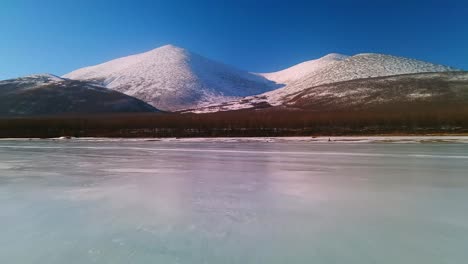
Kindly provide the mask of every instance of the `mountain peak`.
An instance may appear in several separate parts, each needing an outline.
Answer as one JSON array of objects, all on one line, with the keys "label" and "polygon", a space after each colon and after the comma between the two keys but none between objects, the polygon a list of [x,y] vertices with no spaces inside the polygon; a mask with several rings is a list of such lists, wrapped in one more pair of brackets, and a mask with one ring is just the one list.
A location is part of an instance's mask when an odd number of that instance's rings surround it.
[{"label": "mountain peak", "polygon": [[376,53],[372,53],[368,52],[370,53],[360,53],[353,55],[353,57],[362,56],[369,56],[384,55],[382,54]]},{"label": "mountain peak", "polygon": [[412,73],[429,72],[452,71],[459,71],[460,69],[455,68],[443,65],[440,65],[405,57],[376,53],[361,53],[353,56],[349,58],[349,62],[355,63],[355,66],[366,64],[370,67],[376,68],[380,67],[384,68],[388,70],[392,69],[395,70],[394,74],[403,74]]},{"label": "mountain peak", "polygon": [[92,82],[78,81],[74,81],[63,79],[51,74],[36,74],[8,80],[0,81],[0,116],[44,115],[62,114],[69,113],[78,114],[122,112],[157,112],[157,109],[140,100],[106,88],[98,86]]},{"label": "mountain peak", "polygon": [[44,73],[40,74],[34,74],[21,77],[16,79],[16,80],[21,81],[26,79],[29,80],[34,80],[35,82],[46,83],[59,82],[64,81],[64,79],[55,75],[47,73]]},{"label": "mountain peak", "polygon": [[117,59],[94,66],[87,67],[64,75],[65,78],[80,80],[89,80],[96,81],[104,86],[148,102],[160,109],[171,111],[197,107],[201,104],[216,103],[262,93],[280,87],[276,84],[262,77],[212,60],[173,45],[166,45],[148,52]]},{"label": "mountain peak", "polygon": [[177,49],[181,50],[179,49],[185,50],[184,48],[171,44],[167,44],[162,46],[158,48],[155,49]]},{"label": "mountain peak", "polygon": [[262,73],[260,74],[268,79],[280,84],[288,84],[298,80],[306,76],[307,75],[317,71],[330,64],[338,61],[342,61],[350,56],[348,56],[336,53],[331,53],[320,58],[303,62],[295,65],[286,69],[277,72],[267,73]]},{"label": "mountain peak", "polygon": [[63,80],[63,79],[55,75],[47,73],[43,73],[39,74],[36,74],[28,75],[21,78],[39,78],[43,79],[44,78],[53,80],[57,80],[58,81]]},{"label": "mountain peak", "polygon": [[347,58],[330,62],[323,60],[324,67],[317,68],[313,71],[294,82],[289,83],[285,88],[273,91],[269,93],[269,104],[276,104],[282,102],[285,97],[315,86],[332,83],[339,82],[376,77],[382,77],[395,75],[420,73],[429,72],[437,72],[456,71],[457,69],[441,65],[434,64],[413,59],[389,55],[373,53],[362,53]]},{"label": "mountain peak", "polygon": [[167,44],[167,45],[162,46],[149,51],[149,52],[146,53],[158,53],[162,52],[179,53],[188,53],[188,50],[185,49],[171,44]]},{"label": "mountain peak", "polygon": [[350,56],[346,55],[337,53],[332,53],[328,54],[320,58],[320,59],[335,60],[342,60],[347,58]]}]

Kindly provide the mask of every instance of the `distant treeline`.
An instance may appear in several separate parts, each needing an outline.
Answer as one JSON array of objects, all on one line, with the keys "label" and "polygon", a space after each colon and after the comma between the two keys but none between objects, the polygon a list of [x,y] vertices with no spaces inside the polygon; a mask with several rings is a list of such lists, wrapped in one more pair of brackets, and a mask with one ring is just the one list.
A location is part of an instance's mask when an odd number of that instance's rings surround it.
[{"label": "distant treeline", "polygon": [[392,107],[393,111],[386,109],[317,112],[280,109],[272,109],[237,111],[206,114],[145,113],[137,114],[76,115],[10,118],[0,118],[0,137],[35,137],[44,138],[65,136],[80,137],[222,137],[263,136],[303,136],[326,135],[350,135],[397,134],[468,133],[468,106],[455,105],[451,107],[418,107],[414,110],[403,107]]}]

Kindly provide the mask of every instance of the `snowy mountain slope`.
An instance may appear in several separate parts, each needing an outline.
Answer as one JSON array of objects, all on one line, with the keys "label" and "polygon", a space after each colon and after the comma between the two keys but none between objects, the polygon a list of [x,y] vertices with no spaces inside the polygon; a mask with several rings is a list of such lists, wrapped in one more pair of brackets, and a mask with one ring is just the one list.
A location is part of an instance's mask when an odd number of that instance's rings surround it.
[{"label": "snowy mountain slope", "polygon": [[46,115],[72,113],[98,113],[121,112],[157,112],[157,109],[137,99],[115,91],[89,83],[81,81],[74,81],[65,79],[49,74],[42,74],[40,75],[33,75],[15,79],[0,81],[0,116],[42,115]]},{"label": "snowy mountain slope", "polygon": [[332,53],[318,59],[307,61],[277,72],[267,73],[257,73],[262,76],[268,79],[280,84],[289,84],[295,81],[297,81],[303,78],[309,74],[313,73],[329,65],[334,62],[343,60],[349,57],[348,56],[336,53]]},{"label": "snowy mountain slope", "polygon": [[267,97],[232,102],[196,109],[191,112],[203,113],[244,109],[250,108],[259,109],[264,108],[297,110],[320,111],[357,110],[383,108],[397,110],[403,106],[414,110],[423,105],[428,105],[442,109],[447,106],[468,105],[468,71],[453,71],[451,72],[437,72],[395,75],[382,77],[364,78],[346,81],[324,84],[308,88],[288,95],[282,105],[272,106],[266,102]]},{"label": "snowy mountain slope", "polygon": [[[365,53],[356,55],[339,60],[335,60],[327,63],[325,65],[314,70],[293,81],[290,81],[285,87],[268,92],[255,96],[246,97],[241,100],[237,100],[220,104],[214,104],[194,111],[200,113],[204,112],[223,111],[258,107],[258,105],[269,105],[278,106],[289,100],[291,96],[306,89],[320,85],[352,80],[406,74],[430,72],[436,72],[457,71],[458,69],[449,67],[406,58],[380,54]],[[279,78],[273,74],[265,74],[262,76],[267,76],[271,78]]]},{"label": "snowy mountain slope", "polygon": [[290,95],[283,105],[283,107],[318,111],[322,111],[346,109],[365,109],[379,107],[393,108],[405,105],[414,105],[415,108],[422,103],[430,103],[432,107],[447,105],[464,104],[468,104],[468,72],[460,71],[452,72],[420,73],[361,79],[333,83],[321,85],[306,89],[294,94]]},{"label": "snowy mountain slope", "polygon": [[227,101],[272,90],[281,86],[260,76],[233,68],[229,66],[203,57],[171,45],[167,45],[148,52],[118,59],[98,65],[80,69],[65,75],[65,78],[80,80],[91,80],[99,82],[108,88],[116,90],[140,99],[164,110],[178,110],[207,104]]},{"label": "snowy mountain slope", "polygon": [[366,78],[389,76],[395,75],[428,72],[438,72],[453,71],[457,69],[407,58],[381,54],[365,53],[367,54],[360,54],[350,57],[338,62],[330,64],[325,67],[305,76],[282,89],[269,93],[270,101],[274,104],[284,96],[288,96],[289,94],[298,92],[304,89],[323,84],[359,79]]}]

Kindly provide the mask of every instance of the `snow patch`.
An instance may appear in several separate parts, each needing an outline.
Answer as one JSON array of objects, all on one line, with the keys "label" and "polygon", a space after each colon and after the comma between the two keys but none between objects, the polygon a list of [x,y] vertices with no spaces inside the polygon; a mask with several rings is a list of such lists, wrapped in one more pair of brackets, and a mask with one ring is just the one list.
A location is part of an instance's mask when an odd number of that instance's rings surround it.
[{"label": "snow patch", "polygon": [[428,93],[410,93],[412,94],[408,94],[408,97],[413,99],[417,99],[426,98],[432,97],[432,94]]}]

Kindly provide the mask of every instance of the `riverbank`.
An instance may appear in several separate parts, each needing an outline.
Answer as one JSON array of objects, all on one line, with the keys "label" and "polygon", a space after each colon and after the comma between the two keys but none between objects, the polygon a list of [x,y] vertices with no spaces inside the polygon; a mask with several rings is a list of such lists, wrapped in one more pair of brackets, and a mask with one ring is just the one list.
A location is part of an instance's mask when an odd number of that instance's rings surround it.
[{"label": "riverbank", "polygon": [[468,110],[451,109],[446,111],[427,110],[423,111],[373,111],[327,112],[283,111],[239,111],[208,114],[178,114],[174,113],[154,114],[142,113],[138,114],[72,115],[0,118],[0,138],[42,138],[71,137],[103,137],[124,138],[197,137],[286,137],[309,136],[367,136],[390,135],[468,135]]},{"label": "riverbank", "polygon": [[89,142],[152,142],[195,143],[199,142],[204,143],[324,143],[328,144],[339,143],[468,143],[468,135],[429,135],[425,136],[391,135],[380,135],[378,136],[341,136],[335,137],[331,136],[311,137],[229,137],[197,138],[98,138],[94,137],[78,138],[69,137],[49,138],[1,138],[0,142],[11,141],[58,141]]}]

